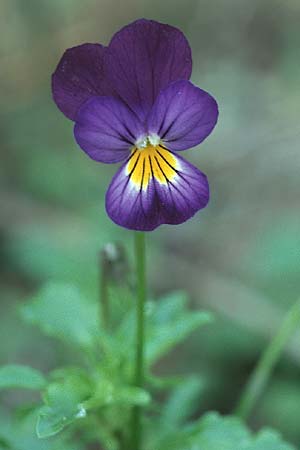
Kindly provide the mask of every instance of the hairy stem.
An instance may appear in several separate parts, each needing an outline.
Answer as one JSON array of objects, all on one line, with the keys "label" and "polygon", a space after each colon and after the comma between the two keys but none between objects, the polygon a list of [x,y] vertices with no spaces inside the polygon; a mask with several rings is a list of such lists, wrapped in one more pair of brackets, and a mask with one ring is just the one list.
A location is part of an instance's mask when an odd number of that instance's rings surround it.
[{"label": "hairy stem", "polygon": [[236,415],[246,420],[249,416],[258,400],[261,396],[272,374],[272,372],[280,357],[288,341],[297,328],[300,324],[300,298],[290,309],[287,313],[278,332],[268,346],[261,356],[245,387],[235,412]]}]

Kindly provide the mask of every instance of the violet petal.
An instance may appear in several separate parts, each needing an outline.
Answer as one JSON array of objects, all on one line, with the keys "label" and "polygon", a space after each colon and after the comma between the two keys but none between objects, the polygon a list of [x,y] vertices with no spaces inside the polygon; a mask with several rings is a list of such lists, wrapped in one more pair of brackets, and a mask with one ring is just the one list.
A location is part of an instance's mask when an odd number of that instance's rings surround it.
[{"label": "violet petal", "polygon": [[75,120],[76,114],[80,106],[88,99],[93,96],[102,95],[109,96],[114,94],[114,92],[104,75],[103,68],[103,56],[106,48],[99,44],[93,44],[87,43],[66,50],[63,55],[55,71],[52,76],[52,88],[53,98],[59,109],[71,120]]},{"label": "violet petal", "polygon": [[161,92],[156,101],[148,117],[148,130],[149,134],[157,134],[168,148],[174,151],[187,149],[196,146],[206,138],[212,131],[217,122],[218,114],[218,107],[216,102],[212,96],[203,90],[195,86],[190,81],[182,80],[173,83]]},{"label": "violet petal", "polygon": [[206,176],[199,170],[178,155],[173,154],[162,148],[158,147],[151,154],[146,150],[137,150],[131,154],[129,160],[124,163],[113,178],[106,195],[106,209],[109,216],[115,223],[129,229],[144,231],[150,231],[163,224],[180,224],[192,217],[196,212],[207,205],[209,198],[209,187]]},{"label": "violet petal", "polygon": [[140,19],[126,26],[114,35],[105,54],[105,70],[115,89],[125,102],[142,117],[146,116],[160,91],[173,81],[181,79],[190,79],[192,67],[191,52],[188,42],[182,32],[176,28],[152,20]]},{"label": "violet petal", "polygon": [[76,123],[74,129],[75,138],[80,147],[94,160],[106,163],[114,163],[124,160],[129,154],[130,150],[134,145],[136,140],[145,134],[144,128],[141,124],[136,116],[127,107],[122,101],[112,97],[91,97],[79,110],[76,117]]}]

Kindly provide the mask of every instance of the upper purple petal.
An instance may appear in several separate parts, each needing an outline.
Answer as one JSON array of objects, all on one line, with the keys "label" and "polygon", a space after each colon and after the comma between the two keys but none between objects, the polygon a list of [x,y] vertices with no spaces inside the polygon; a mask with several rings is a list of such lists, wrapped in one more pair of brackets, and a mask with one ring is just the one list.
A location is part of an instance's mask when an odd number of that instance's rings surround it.
[{"label": "upper purple petal", "polygon": [[80,147],[94,160],[106,163],[114,163],[124,160],[128,155],[136,140],[143,136],[145,132],[144,128],[137,117],[122,101],[112,97],[91,97],[79,110],[76,117],[76,123],[74,129],[75,138]]},{"label": "upper purple petal", "polygon": [[190,81],[182,80],[173,83],[161,92],[156,101],[148,117],[148,128],[149,134],[157,134],[165,144],[167,148],[175,151],[188,149],[197,145],[205,139],[212,131],[217,121],[218,115],[218,107],[214,98],[209,94],[203,90],[195,86]]},{"label": "upper purple petal", "polygon": [[66,50],[52,76],[52,91],[54,100],[60,110],[71,120],[75,120],[76,114],[80,106],[90,97],[100,95],[107,96],[114,95],[114,91],[105,77],[103,69],[103,59],[105,48],[99,44],[91,44],[87,43]]},{"label": "upper purple petal", "polygon": [[140,19],[126,26],[114,35],[105,54],[105,70],[115,89],[125,102],[137,113],[145,117],[153,104],[159,92],[171,82],[182,79],[189,79],[191,74],[192,66],[191,51],[188,43],[182,32],[176,28],[150,20]]}]

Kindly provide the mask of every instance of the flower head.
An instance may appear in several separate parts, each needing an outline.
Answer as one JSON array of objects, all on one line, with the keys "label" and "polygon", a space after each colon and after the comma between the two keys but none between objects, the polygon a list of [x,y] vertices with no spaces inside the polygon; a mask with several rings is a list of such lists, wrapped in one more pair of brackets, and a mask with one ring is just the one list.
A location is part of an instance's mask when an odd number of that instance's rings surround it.
[{"label": "flower head", "polygon": [[52,77],[53,98],[59,108],[67,117],[75,122],[74,133],[77,144],[94,160],[105,163],[124,162],[113,178],[106,195],[106,210],[111,219],[116,223],[129,229],[150,231],[162,224],[178,224],[184,222],[207,205],[209,198],[209,188],[206,176],[202,172],[182,158],[178,152],[196,146],[210,134],[217,122],[218,112],[217,104],[213,97],[190,82],[192,64],[190,47],[184,35],[176,28],[153,21],[142,19],[126,26],[114,35],[108,47],[97,44],[85,44],[66,50]]}]

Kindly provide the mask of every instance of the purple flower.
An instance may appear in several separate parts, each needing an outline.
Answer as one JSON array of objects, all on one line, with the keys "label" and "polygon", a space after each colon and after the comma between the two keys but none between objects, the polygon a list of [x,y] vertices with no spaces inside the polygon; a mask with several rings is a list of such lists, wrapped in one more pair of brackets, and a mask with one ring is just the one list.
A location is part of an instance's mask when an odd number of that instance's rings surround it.
[{"label": "purple flower", "polygon": [[207,205],[209,198],[209,186],[205,174],[179,156],[179,152],[199,144],[211,133],[217,121],[218,107],[213,97],[190,82],[192,64],[190,47],[184,35],[176,28],[150,20],[142,19],[126,26],[114,35],[108,47],[97,44],[85,44],[66,50],[52,77],[53,98],[59,108],[67,117],[75,122],[74,133],[77,143],[92,159],[105,163],[124,162],[113,178],[106,195],[106,210],[111,219],[117,224],[129,229],[150,231],[162,224],[181,224]]}]

